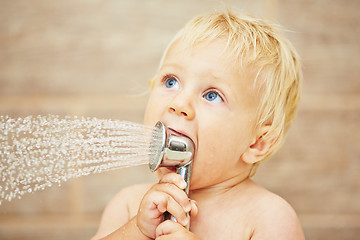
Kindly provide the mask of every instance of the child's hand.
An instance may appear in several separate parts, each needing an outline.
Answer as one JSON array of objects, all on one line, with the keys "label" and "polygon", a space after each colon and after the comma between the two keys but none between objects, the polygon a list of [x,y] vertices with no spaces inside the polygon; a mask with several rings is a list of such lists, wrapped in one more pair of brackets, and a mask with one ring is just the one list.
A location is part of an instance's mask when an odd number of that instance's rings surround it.
[{"label": "child's hand", "polygon": [[176,218],[179,226],[183,226],[187,225],[189,221],[185,214],[192,211],[192,215],[197,215],[197,208],[194,202],[190,203],[187,194],[182,190],[186,188],[186,183],[181,176],[175,173],[169,173],[162,177],[158,184],[153,185],[151,189],[145,194],[140,204],[140,207],[136,219],[137,225],[141,232],[148,237],[154,239],[156,235],[156,229],[161,222],[163,222],[163,213],[168,212]]},{"label": "child's hand", "polygon": [[174,222],[170,220],[167,220],[159,225],[156,230],[156,240],[199,240],[200,238],[179,224]]}]

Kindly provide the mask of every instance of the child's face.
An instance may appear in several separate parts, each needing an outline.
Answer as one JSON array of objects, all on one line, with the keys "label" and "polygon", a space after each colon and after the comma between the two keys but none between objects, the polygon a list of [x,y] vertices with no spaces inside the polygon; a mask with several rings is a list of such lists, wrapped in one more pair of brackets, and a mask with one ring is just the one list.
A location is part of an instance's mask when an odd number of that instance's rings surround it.
[{"label": "child's face", "polygon": [[[207,43],[202,43],[192,48],[187,46],[182,42],[178,40],[170,48],[156,77],[146,110],[145,117],[145,124],[154,126],[157,121],[161,121],[168,127],[186,135],[194,141],[196,150],[193,165],[192,178],[190,188],[197,189],[216,185],[220,183],[237,177],[244,169],[245,164],[241,159],[242,155],[254,141],[254,123],[258,101],[255,91],[251,87],[253,78],[236,68],[236,63],[231,56],[228,50],[224,51],[226,41],[222,40],[217,40]],[[162,175],[173,170],[165,168],[160,168],[157,173]]]}]

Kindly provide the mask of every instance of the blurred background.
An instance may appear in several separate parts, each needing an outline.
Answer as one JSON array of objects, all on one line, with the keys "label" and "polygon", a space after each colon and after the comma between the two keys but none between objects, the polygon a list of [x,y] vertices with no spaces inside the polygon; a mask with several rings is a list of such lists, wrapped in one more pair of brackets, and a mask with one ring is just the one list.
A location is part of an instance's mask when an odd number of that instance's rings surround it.
[{"label": "blurred background", "polygon": [[[360,235],[360,78],[360,0],[236,0],[231,1],[189,0],[176,1],[160,0],[138,0],[128,1],[106,0],[68,0],[58,1],[36,0],[0,0],[0,114],[13,117],[42,114],[74,115],[127,120],[141,123],[147,98],[147,81],[155,72],[163,50],[174,34],[188,20],[195,15],[217,9],[224,9],[224,3],[236,10],[270,19],[290,30],[286,34],[298,50],[303,59],[305,79],[303,97],[297,118],[282,149],[272,159],[261,166],[254,180],[286,199],[297,211],[307,239],[358,239]],[[0,239],[88,239],[95,234],[104,207],[119,190],[128,185],[155,180],[154,176],[145,165],[71,180],[57,187],[26,195],[22,199],[3,203],[0,207]]]}]

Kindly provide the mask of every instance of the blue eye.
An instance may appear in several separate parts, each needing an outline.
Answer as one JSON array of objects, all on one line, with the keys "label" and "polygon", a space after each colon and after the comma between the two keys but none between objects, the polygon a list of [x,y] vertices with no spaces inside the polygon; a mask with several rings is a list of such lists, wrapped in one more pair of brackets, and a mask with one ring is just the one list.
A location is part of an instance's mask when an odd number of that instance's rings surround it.
[{"label": "blue eye", "polygon": [[166,80],[165,84],[166,88],[179,88],[179,84],[177,80],[173,78],[170,78]]},{"label": "blue eye", "polygon": [[207,92],[204,96],[205,99],[211,102],[218,103],[224,102],[223,101],[223,100],[218,93],[217,93],[213,91],[208,91],[210,92]]}]

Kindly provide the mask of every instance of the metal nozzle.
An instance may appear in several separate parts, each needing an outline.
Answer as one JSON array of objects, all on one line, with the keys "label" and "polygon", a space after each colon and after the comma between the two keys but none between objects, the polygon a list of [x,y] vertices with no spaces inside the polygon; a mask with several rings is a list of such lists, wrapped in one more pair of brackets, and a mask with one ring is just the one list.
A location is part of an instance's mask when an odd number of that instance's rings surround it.
[{"label": "metal nozzle", "polygon": [[[155,126],[161,133],[162,137],[160,150],[150,159],[149,166],[152,171],[156,171],[160,167],[174,167],[179,168],[189,164],[192,161],[194,152],[194,144],[191,139],[188,138],[166,128],[163,123],[159,121]],[[154,147],[152,144],[150,148]]]}]

